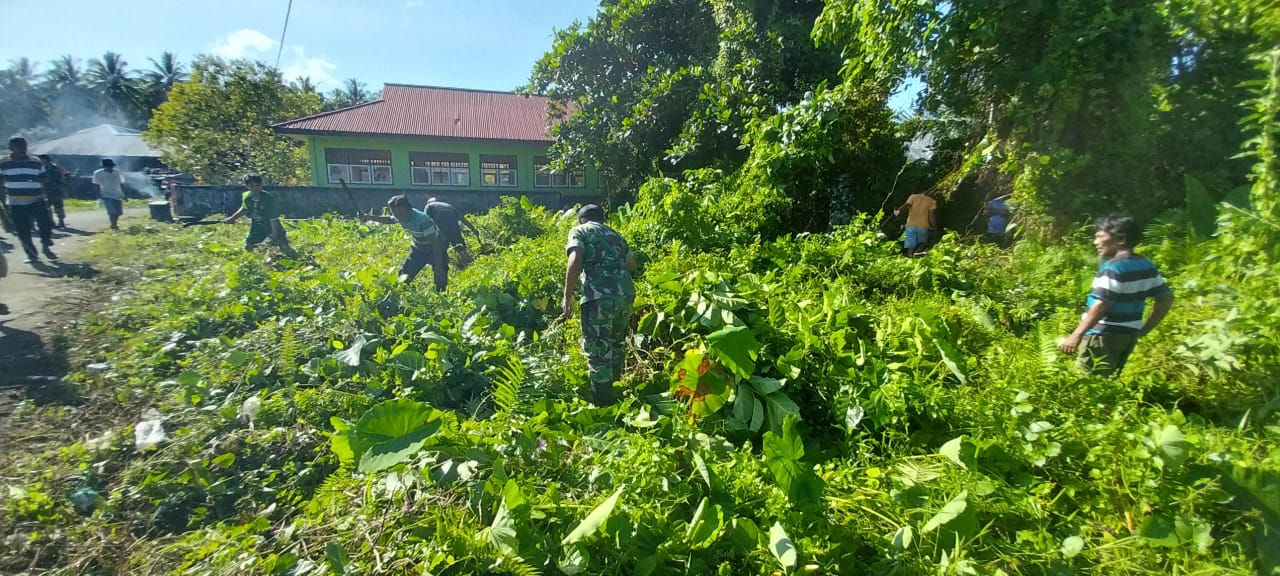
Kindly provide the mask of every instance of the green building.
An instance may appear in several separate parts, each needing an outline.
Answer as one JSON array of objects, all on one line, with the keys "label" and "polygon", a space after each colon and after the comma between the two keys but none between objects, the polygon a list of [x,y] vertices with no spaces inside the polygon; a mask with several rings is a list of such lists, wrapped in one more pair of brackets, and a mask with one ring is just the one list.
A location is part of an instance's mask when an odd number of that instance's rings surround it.
[{"label": "green building", "polygon": [[444,193],[455,199],[469,192],[522,194],[550,192],[569,197],[580,195],[594,197],[600,194],[599,175],[595,169],[555,172],[548,169],[547,151],[552,142],[550,131],[555,121],[548,116],[547,98],[504,92],[393,84],[387,84],[379,100],[281,123],[273,127],[279,133],[303,139],[309,144],[314,187],[339,187],[341,179],[356,188]]}]

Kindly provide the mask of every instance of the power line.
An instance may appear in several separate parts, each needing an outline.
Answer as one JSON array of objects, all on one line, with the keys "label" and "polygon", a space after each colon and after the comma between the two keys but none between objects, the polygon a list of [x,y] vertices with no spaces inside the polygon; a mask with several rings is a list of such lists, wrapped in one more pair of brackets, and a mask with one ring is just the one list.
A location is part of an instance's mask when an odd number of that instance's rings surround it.
[{"label": "power line", "polygon": [[280,43],[275,66],[278,70],[284,46],[284,42],[288,27],[293,0],[289,0],[284,24],[281,35]]}]

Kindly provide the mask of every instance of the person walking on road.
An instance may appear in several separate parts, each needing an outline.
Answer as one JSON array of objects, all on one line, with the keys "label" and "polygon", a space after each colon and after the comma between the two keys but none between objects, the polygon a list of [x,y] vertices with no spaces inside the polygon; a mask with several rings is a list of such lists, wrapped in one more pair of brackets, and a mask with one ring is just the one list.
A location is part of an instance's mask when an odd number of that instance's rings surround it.
[{"label": "person walking on road", "polygon": [[423,268],[428,265],[432,266],[436,292],[443,292],[447,286],[447,260],[440,229],[434,220],[425,212],[414,209],[407,198],[402,195],[392,196],[387,203],[392,216],[360,214],[361,221],[389,224],[399,223],[404,230],[409,233],[413,240],[409,253],[401,267],[398,276],[400,282],[406,284],[412,282]]},{"label": "person walking on road", "polygon": [[92,179],[97,189],[99,198],[106,211],[110,221],[110,229],[118,230],[118,221],[123,212],[123,204],[125,200],[125,195],[123,187],[124,181],[123,175],[120,171],[116,170],[114,161],[110,159],[101,159],[101,168],[93,173]]},{"label": "person walking on road", "polygon": [[58,221],[57,228],[66,229],[64,203],[67,180],[66,170],[54,163],[50,156],[46,154],[41,154],[37,156],[44,165],[44,185],[46,200],[53,214],[57,216]]},{"label": "person walking on road", "polygon": [[598,205],[586,205],[578,211],[578,225],[570,231],[566,248],[568,258],[562,304],[563,318],[571,318],[573,313],[573,297],[581,280],[582,287],[581,308],[581,348],[588,361],[588,375],[593,391],[592,404],[606,406],[616,402],[612,384],[619,379],[625,366],[625,352],[624,341],[628,330],[635,293],[632,275],[637,266],[626,241],[620,234],[604,224],[604,212]]},{"label": "person walking on road", "polygon": [[922,252],[929,242],[930,231],[937,228],[936,213],[937,203],[934,197],[934,190],[922,194],[918,193],[910,195],[903,205],[894,210],[894,215],[899,216],[904,209],[908,211],[907,221],[904,233],[904,255],[915,256]]},{"label": "person walking on road", "polygon": [[[1133,252],[1141,237],[1141,228],[1133,218],[1125,215],[1104,217],[1097,223],[1094,244],[1100,262],[1086,304],[1087,309],[1077,327],[1059,346],[1064,354],[1078,354],[1077,364],[1091,374],[1106,376],[1119,375],[1140,338],[1151,332],[1166,317],[1173,303],[1173,293],[1153,262]],[[1154,306],[1150,317],[1143,319],[1147,299],[1154,299]]]},{"label": "person walking on road", "polygon": [[263,242],[269,240],[287,256],[293,257],[297,254],[290,246],[280,218],[280,211],[277,196],[264,190],[262,176],[255,174],[250,174],[243,179],[247,189],[242,195],[242,203],[240,208],[223,222],[231,225],[246,213],[250,219],[250,229],[245,241],[245,251],[252,251]]},{"label": "person walking on road", "polygon": [[454,206],[431,197],[426,202],[424,211],[435,222],[441,233],[442,249],[446,251],[445,255],[446,259],[448,247],[456,247],[460,268],[466,268],[469,264],[471,259],[462,236],[460,224],[465,226],[478,237],[478,230]]},{"label": "person walking on road", "polygon": [[53,224],[44,192],[43,163],[27,154],[27,143],[24,138],[14,137],[9,140],[10,157],[0,162],[0,185],[4,189],[9,216],[12,221],[15,232],[27,255],[26,263],[36,264],[40,262],[40,254],[36,249],[31,237],[33,228],[37,228],[41,239],[43,255],[50,260],[58,260],[57,256],[51,249]]}]

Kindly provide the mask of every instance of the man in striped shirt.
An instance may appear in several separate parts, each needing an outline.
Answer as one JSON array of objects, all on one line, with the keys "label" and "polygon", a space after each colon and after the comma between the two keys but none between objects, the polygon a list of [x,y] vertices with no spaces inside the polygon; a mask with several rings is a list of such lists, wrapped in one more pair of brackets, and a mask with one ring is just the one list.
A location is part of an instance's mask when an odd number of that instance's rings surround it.
[{"label": "man in striped shirt", "polygon": [[38,229],[42,243],[44,256],[54,261],[58,257],[51,251],[53,223],[44,193],[44,167],[42,161],[27,154],[27,142],[23,137],[10,138],[8,145],[11,155],[0,163],[0,186],[4,189],[7,207],[18,237],[27,255],[27,263],[39,263],[39,256],[31,237],[33,227]]},{"label": "man in striped shirt", "polygon": [[[1132,217],[1122,215],[1103,218],[1097,224],[1094,243],[1101,263],[1095,277],[1086,304],[1087,309],[1075,330],[1059,347],[1066,354],[1078,353],[1078,364],[1092,374],[1105,376],[1118,375],[1122,370],[1138,339],[1153,330],[1167,315],[1173,303],[1173,293],[1153,262],[1132,252],[1141,238],[1141,228]],[[1152,314],[1144,321],[1146,299],[1155,299]]]}]

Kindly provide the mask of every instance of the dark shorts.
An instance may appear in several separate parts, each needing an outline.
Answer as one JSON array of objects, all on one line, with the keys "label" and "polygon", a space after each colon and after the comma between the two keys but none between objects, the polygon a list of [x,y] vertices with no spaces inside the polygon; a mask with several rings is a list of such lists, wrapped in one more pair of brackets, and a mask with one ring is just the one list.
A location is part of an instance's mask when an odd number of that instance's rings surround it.
[{"label": "dark shorts", "polygon": [[271,239],[274,232],[270,223],[266,223],[252,222],[250,228],[248,235],[245,241],[246,248],[250,248],[270,239]]},{"label": "dark shorts", "polygon": [[106,211],[109,216],[120,216],[123,212],[123,201],[117,199],[105,198],[101,198],[101,201]]},{"label": "dark shorts", "polygon": [[1077,365],[1091,374],[1105,376],[1119,375],[1136,345],[1139,335],[1135,332],[1122,333],[1086,334],[1082,340],[1078,352]]}]

